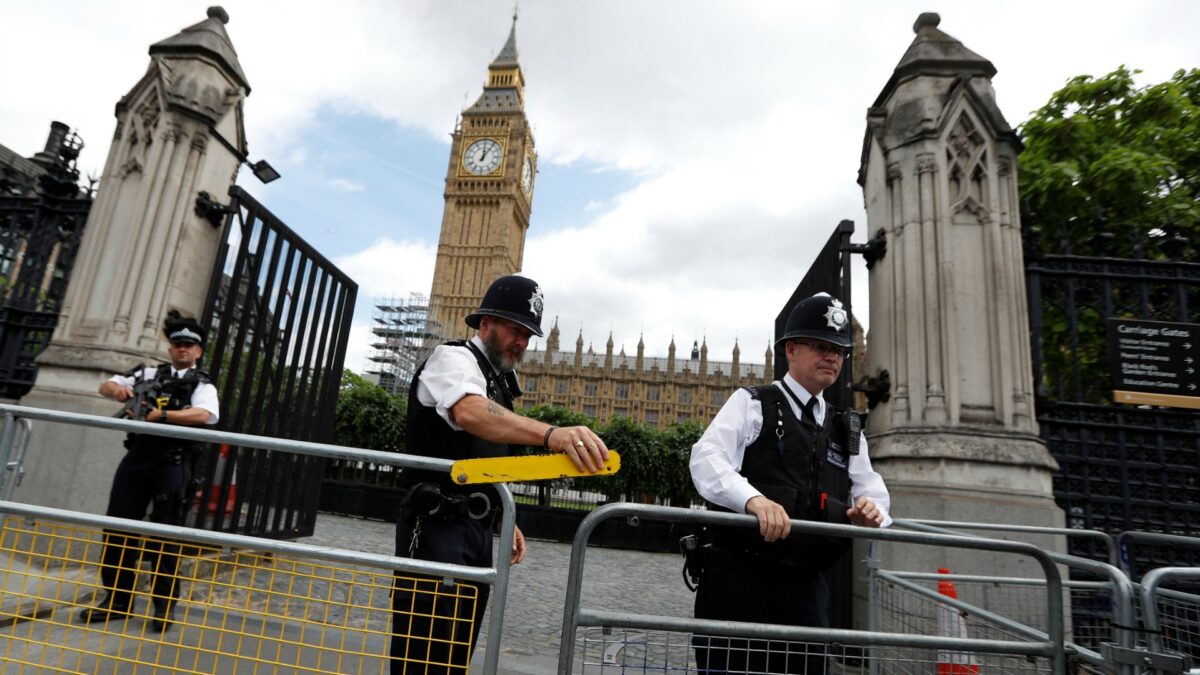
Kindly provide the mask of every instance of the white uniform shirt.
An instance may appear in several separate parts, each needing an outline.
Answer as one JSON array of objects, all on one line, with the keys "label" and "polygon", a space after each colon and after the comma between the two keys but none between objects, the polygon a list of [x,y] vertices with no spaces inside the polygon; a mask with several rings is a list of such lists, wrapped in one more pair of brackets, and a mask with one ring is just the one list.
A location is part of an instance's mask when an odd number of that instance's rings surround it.
[{"label": "white uniform shirt", "polygon": [[[419,404],[429,407],[434,407],[438,415],[456,431],[463,429],[452,420],[450,412],[454,405],[465,396],[473,394],[487,398],[487,384],[474,353],[466,346],[440,345],[433,350],[419,377],[416,391]],[[482,341],[477,334],[469,340],[486,356]]]},{"label": "white uniform shirt", "polygon": [[[759,437],[763,420],[761,404],[744,389],[738,389],[727,401],[691,450],[690,471],[697,490],[705,499],[737,513],[744,513],[747,500],[762,494],[739,473],[746,448]],[[848,469],[852,483],[851,494],[852,502],[863,496],[869,497],[884,514],[883,526],[889,526],[892,520],[888,513],[890,497],[882,478],[871,466],[865,437],[860,437],[860,453],[849,458]],[[788,373],[784,379],[773,383],[776,387],[787,387],[806,405],[812,396]],[[817,424],[823,424],[827,408],[822,396],[818,395],[813,412]],[[785,397],[798,420],[802,416],[794,400],[785,393]]]},{"label": "white uniform shirt", "polygon": [[[193,392],[190,401],[190,408],[202,408],[210,413],[206,425],[215,425],[219,418],[219,410],[218,393],[214,385],[210,383],[200,383]],[[115,375],[108,380],[120,385],[132,388],[138,380],[135,376],[123,375]],[[149,367],[142,370],[141,377],[142,381],[153,379],[157,372],[157,367]],[[179,377],[187,373],[187,370],[179,371],[168,365],[174,377]]]}]

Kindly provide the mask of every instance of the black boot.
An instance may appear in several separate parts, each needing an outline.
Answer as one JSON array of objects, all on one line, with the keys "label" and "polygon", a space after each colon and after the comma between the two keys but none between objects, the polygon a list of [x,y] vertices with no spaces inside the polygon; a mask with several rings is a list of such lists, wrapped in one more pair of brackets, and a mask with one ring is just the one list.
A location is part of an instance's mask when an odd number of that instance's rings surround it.
[{"label": "black boot", "polygon": [[127,620],[131,613],[131,606],[127,603],[112,603],[111,598],[95,607],[85,608],[80,611],[77,618],[83,623],[106,622],[112,620]]},{"label": "black boot", "polygon": [[151,621],[151,628],[156,632],[162,633],[169,629],[174,621],[174,609],[175,603],[174,598],[167,599],[161,598],[153,598],[153,618]]}]

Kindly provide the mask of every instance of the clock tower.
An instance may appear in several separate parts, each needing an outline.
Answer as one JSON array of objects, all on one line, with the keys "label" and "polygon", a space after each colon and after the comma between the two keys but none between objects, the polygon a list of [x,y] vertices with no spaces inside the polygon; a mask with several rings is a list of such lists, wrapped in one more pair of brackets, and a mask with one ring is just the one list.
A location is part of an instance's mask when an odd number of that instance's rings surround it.
[{"label": "clock tower", "polygon": [[465,338],[472,332],[463,321],[477,306],[492,280],[521,270],[525,237],[529,222],[537,159],[532,135],[524,111],[524,81],[516,46],[516,16],[504,47],[488,67],[488,78],[479,100],[462,112],[461,120],[453,134],[444,196],[445,204],[430,296],[430,310],[444,338]]}]

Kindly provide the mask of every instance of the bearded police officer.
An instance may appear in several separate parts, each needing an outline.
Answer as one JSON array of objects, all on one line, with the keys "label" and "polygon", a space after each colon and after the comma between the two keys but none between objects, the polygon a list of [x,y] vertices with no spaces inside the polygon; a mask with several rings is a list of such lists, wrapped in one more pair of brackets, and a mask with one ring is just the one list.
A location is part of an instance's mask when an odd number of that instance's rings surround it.
[{"label": "bearded police officer", "polygon": [[[123,416],[152,423],[186,426],[214,425],[218,422],[219,405],[216,387],[196,366],[202,354],[205,332],[195,319],[183,318],[173,312],[165,322],[164,333],[169,341],[170,363],[146,368],[139,366],[125,375],[115,375],[99,387],[99,394],[126,404]],[[113,478],[107,516],[141,520],[149,507],[152,522],[175,525],[182,524],[195,490],[190,484],[194,464],[201,448],[198,442],[131,432],[124,443],[127,451]],[[171,625],[177,592],[178,543],[147,539],[113,530],[105,530],[101,564],[101,580],[108,594],[98,606],[82,610],[78,618],[85,623],[128,618],[132,609],[134,585],[140,557],[149,560],[152,572],[153,629],[161,633]]]},{"label": "bearded police officer", "polygon": [[[509,444],[540,446],[567,454],[578,469],[597,472],[609,453],[603,441],[587,427],[556,427],[513,413],[513,401],[521,394],[515,372],[531,336],[542,336],[543,293],[533,280],[520,276],[503,276],[491,284],[478,309],[464,320],[479,332],[468,341],[452,341],[437,347],[416,372],[409,391],[407,421],[408,453],[455,460],[508,455]],[[491,568],[493,515],[499,506],[495,491],[454,484],[447,473],[405,470],[407,492],[397,518],[396,556]],[[456,585],[475,587],[475,606],[463,601],[464,593],[436,579],[398,573],[393,599],[392,673],[466,673],[472,646],[476,644],[490,587],[460,580]],[[525,540],[519,529],[515,530],[510,562],[515,565],[525,558]]]},{"label": "bearded police officer", "polygon": [[[788,366],[786,377],[767,386],[741,388],[732,395],[691,450],[690,469],[694,484],[713,509],[756,515],[759,529],[716,528],[709,533],[711,549],[696,592],[695,617],[702,618],[820,627],[828,627],[828,591],[823,571],[843,552],[850,540],[791,534],[791,519],[876,527],[889,525],[889,494],[880,476],[873,469],[854,413],[831,408],[821,394],[837,380],[851,345],[849,316],[839,300],[823,293],[801,300],[790,313],[783,336]],[[824,656],[805,656],[803,645],[769,648],[765,641],[694,637],[698,667],[703,672],[825,673]]]}]

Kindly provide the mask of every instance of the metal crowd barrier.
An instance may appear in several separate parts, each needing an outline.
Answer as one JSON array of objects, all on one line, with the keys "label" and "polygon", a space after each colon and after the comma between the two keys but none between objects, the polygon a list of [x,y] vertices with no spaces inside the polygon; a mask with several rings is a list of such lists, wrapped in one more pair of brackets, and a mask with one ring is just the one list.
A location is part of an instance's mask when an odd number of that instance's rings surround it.
[{"label": "metal crowd barrier", "polygon": [[4,467],[3,474],[0,474],[0,500],[10,500],[15,489],[21,482],[24,472],[23,463],[31,432],[32,426],[28,419],[16,418],[6,415],[3,419],[3,426],[0,430],[0,466]]},{"label": "metal crowd barrier", "polygon": [[[581,607],[581,588],[589,538],[602,522],[615,518],[658,520],[679,523],[757,528],[754,516],[624,503],[601,506],[584,519],[574,540],[568,580],[559,663],[559,675],[575,672],[649,672],[697,673],[692,653],[693,639],[717,636],[767,641],[758,648],[773,654],[837,660],[842,673],[940,672],[938,665],[968,656],[983,664],[976,672],[1046,672],[1062,675],[1066,672],[1063,625],[1063,587],[1057,566],[1048,554],[1032,544],[952,535],[822,524],[806,521],[792,521],[792,532],[1013,553],[1035,559],[1045,573],[1045,633],[1022,632],[1009,639],[951,637],[927,634],[813,628],[625,613]],[[577,639],[582,645],[580,664],[576,664]]]},{"label": "metal crowd barrier", "polygon": [[[155,666],[177,672],[208,673],[285,669],[289,672],[387,672],[392,624],[406,626],[415,641],[427,636],[433,621],[454,621],[454,606],[470,608],[478,601],[473,587],[455,582],[465,580],[492,586],[483,672],[496,673],[509,576],[507,555],[491,568],[468,567],[94,515],[5,501],[0,503],[0,672],[127,672]],[[116,530],[137,552],[160,553],[164,546],[176,547],[182,561],[174,582],[181,588],[172,629],[155,633],[149,602],[136,603],[129,613],[105,623],[81,623],[76,614],[102,594],[96,569],[106,530]],[[0,404],[8,423],[0,431],[0,462],[20,453],[16,420],[35,420],[157,435],[408,468],[448,471],[451,461],[384,452],[140,422]],[[502,510],[499,551],[511,549],[515,521],[514,501],[506,486],[497,484]],[[390,594],[395,588],[432,601],[433,610],[391,611]],[[471,624],[455,628],[449,643],[434,644],[454,654],[464,653],[472,638]],[[446,665],[449,671],[467,673],[468,663],[447,663],[428,653],[397,657],[414,665]]]},{"label": "metal crowd barrier", "polygon": [[1200,658],[1200,595],[1166,589],[1161,586],[1174,581],[1200,582],[1200,568],[1190,567],[1165,567],[1155,569],[1145,575],[1141,583],[1141,593],[1143,612],[1143,623],[1151,649],[1157,660],[1153,667],[1180,673],[1189,663],[1196,664]]},{"label": "metal crowd barrier", "polygon": [[[1067,631],[1071,639],[1067,643],[1068,653],[1081,669],[1094,672],[1115,670],[1132,674],[1150,655],[1140,637],[1136,609],[1136,587],[1116,565],[1049,551],[1052,560],[1074,572],[1081,572],[1104,581],[1066,581],[1063,585],[1069,594],[1076,612]],[[987,625],[973,630],[1008,630],[1035,636],[1046,634],[1030,618],[1030,595],[1020,590],[1041,588],[1041,579],[926,574],[884,571],[871,564],[873,598],[872,609],[880,613],[894,600],[878,597],[880,583],[926,597],[929,601],[956,607],[969,621]],[[951,533],[958,529],[1080,537],[1102,540],[1111,562],[1116,559],[1116,541],[1106,533],[1084,530],[996,524],[979,524],[942,521],[896,519],[894,526],[926,532]],[[966,601],[948,600],[929,587],[918,585],[920,581],[931,582],[935,580],[955,582]],[[894,614],[903,617],[912,616],[911,610],[901,610]],[[988,590],[972,592],[973,585]]]},{"label": "metal crowd barrier", "polygon": [[1137,531],[1126,531],[1117,536],[1117,543],[1120,550],[1120,559],[1122,570],[1132,579],[1137,579],[1142,576],[1134,567],[1136,556],[1132,553],[1138,544],[1144,544],[1156,547],[1165,551],[1177,551],[1181,549],[1189,549],[1195,551],[1200,551],[1200,538],[1151,532]]}]

